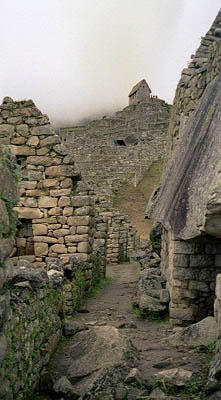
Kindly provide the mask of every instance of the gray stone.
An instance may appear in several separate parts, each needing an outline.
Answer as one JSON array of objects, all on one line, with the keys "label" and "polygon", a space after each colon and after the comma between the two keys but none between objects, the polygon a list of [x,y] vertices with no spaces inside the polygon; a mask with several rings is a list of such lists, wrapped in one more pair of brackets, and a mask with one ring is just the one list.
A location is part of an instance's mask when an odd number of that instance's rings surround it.
[{"label": "gray stone", "polygon": [[129,384],[133,383],[143,385],[145,384],[145,381],[140,371],[136,368],[132,368],[129,372],[126,378],[125,379],[125,383],[129,383]]},{"label": "gray stone", "polygon": [[69,318],[65,318],[63,322],[63,327],[64,335],[67,336],[72,336],[79,332],[90,329],[85,325],[78,322],[78,321]]},{"label": "gray stone", "polygon": [[158,379],[166,384],[171,384],[178,387],[185,387],[190,381],[192,377],[193,373],[190,371],[186,370],[182,368],[173,368],[167,370],[161,371],[154,375],[158,378]]},{"label": "gray stone", "polygon": [[63,376],[60,378],[54,383],[53,388],[54,392],[58,393],[66,399],[71,400],[75,400],[79,399],[80,395],[74,391],[73,387],[69,380],[64,376]]},{"label": "gray stone", "polygon": [[5,238],[0,240],[0,262],[3,264],[7,257],[8,258],[11,253],[13,249],[14,243],[14,239],[12,238]]},{"label": "gray stone", "polygon": [[65,375],[73,386],[75,391],[84,397],[85,393],[92,393],[95,389],[97,396],[99,393],[99,382],[102,382],[102,387],[104,387],[107,394],[109,389],[123,381],[129,370],[128,363],[128,357],[132,360],[135,355],[135,351],[131,346],[130,342],[115,328],[111,326],[100,326],[98,327],[92,327],[87,331],[82,331],[77,333],[66,343],[60,343],[59,347],[52,357],[48,367],[48,371],[53,381],[56,375],[56,380]]},{"label": "gray stone", "polygon": [[152,400],[156,400],[167,399],[167,395],[159,388],[158,387],[156,388],[150,393],[149,398]]},{"label": "gray stone", "polygon": [[207,317],[199,322],[191,325],[183,329],[168,337],[166,340],[170,343],[175,346],[183,343],[190,346],[198,346],[203,345],[207,346],[212,342],[216,340],[217,332],[217,324],[214,317]]}]

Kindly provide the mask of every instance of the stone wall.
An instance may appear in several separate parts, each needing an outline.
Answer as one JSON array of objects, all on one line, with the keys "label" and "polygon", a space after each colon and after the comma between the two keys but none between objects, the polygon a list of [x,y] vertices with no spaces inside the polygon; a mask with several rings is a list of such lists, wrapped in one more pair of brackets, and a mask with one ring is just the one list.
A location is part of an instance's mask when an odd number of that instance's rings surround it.
[{"label": "stone wall", "polygon": [[189,241],[175,240],[171,232],[164,231],[162,239],[161,262],[161,273],[163,277],[167,282],[167,287],[170,293],[170,317],[173,323],[177,325],[186,325],[200,320],[209,315],[213,315],[213,306],[215,294],[215,283],[217,274],[221,272],[221,244],[219,239],[208,236]]},{"label": "stone wall", "polygon": [[[135,185],[141,180],[147,170],[151,166],[152,162],[164,157],[170,109],[170,106],[161,100],[153,98],[149,101],[134,105],[129,106],[119,112],[113,117],[104,117],[103,119],[92,121],[83,126],[78,126],[71,128],[61,128],[60,133],[63,142],[68,142],[69,154],[71,159],[73,158],[85,181],[89,182],[99,195],[105,205],[112,206],[112,195],[114,190],[125,182],[129,182]],[[115,141],[120,141],[121,145]]]},{"label": "stone wall", "polygon": [[[220,272],[220,178],[220,99],[221,77],[220,73],[221,59],[221,10],[211,28],[202,40],[199,48],[191,59],[188,67],[183,70],[176,92],[172,114],[169,127],[169,158],[161,188],[153,201],[149,215],[163,225],[161,272],[166,279],[168,288],[170,292],[170,317],[175,324],[184,325],[199,320],[212,313],[215,290],[216,275]],[[207,230],[207,220],[210,216],[211,223],[210,229]]]},{"label": "stone wall", "polygon": [[169,156],[171,152],[176,146],[182,136],[184,128],[190,116],[196,108],[207,86],[220,72],[221,54],[219,50],[221,45],[220,41],[221,35],[221,13],[219,12],[210,29],[205,36],[201,39],[201,43],[195,54],[191,56],[191,60],[188,64],[188,67],[183,69],[179,83],[176,90],[169,127]]}]

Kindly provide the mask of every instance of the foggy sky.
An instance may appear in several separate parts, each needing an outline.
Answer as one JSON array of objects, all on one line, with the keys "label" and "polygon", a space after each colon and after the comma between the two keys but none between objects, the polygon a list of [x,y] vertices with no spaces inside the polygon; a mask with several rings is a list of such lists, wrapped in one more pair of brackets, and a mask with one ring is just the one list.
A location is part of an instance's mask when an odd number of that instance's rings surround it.
[{"label": "foggy sky", "polygon": [[99,113],[106,114],[123,108],[128,102],[128,94],[134,84],[145,77],[154,94],[171,103],[181,72],[198,46],[201,38],[208,30],[220,8],[220,0],[47,0],[0,0],[0,49],[1,53],[0,70],[0,100],[7,95],[15,99],[32,98],[41,111],[48,114],[54,127],[72,125],[82,118]]}]

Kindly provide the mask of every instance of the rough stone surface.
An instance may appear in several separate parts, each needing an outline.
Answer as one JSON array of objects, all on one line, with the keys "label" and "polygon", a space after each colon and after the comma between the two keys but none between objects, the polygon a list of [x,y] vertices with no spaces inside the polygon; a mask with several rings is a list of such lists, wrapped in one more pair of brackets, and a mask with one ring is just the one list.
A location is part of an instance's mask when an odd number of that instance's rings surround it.
[{"label": "rough stone surface", "polygon": [[104,326],[91,328],[87,331],[83,331],[78,333],[73,336],[68,343],[68,348],[65,344],[61,345],[50,361],[48,371],[53,382],[65,375],[73,386],[75,391],[79,393],[82,397],[87,393],[92,393],[96,388],[96,394],[99,394],[99,384],[105,389],[114,384],[109,379],[110,374],[117,374],[118,376],[114,375],[118,382],[125,378],[128,371],[128,356],[133,357],[133,351],[125,337],[121,335],[117,329],[111,326]]}]

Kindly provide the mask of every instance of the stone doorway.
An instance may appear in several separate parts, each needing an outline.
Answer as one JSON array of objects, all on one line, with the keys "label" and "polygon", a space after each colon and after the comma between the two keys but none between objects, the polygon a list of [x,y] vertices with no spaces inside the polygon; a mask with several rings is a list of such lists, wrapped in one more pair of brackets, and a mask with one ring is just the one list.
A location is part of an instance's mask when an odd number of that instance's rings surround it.
[{"label": "stone doorway", "polygon": [[16,256],[30,255],[34,255],[34,244],[33,237],[32,220],[30,219],[20,219],[19,221],[20,223],[17,230],[16,241]]}]

